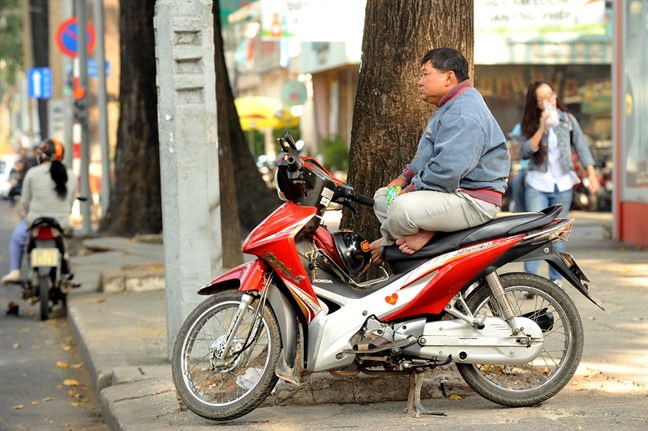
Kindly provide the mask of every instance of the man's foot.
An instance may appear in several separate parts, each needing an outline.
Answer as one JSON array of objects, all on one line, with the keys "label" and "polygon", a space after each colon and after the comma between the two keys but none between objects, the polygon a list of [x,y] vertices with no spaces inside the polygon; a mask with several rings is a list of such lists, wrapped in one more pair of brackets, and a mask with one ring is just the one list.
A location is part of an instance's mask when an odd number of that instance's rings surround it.
[{"label": "man's foot", "polygon": [[12,270],[6,275],[1,279],[3,285],[7,285],[13,282],[21,280],[20,279],[20,271],[19,269],[15,269],[13,270]]},{"label": "man's foot", "polygon": [[433,236],[434,236],[435,232],[427,231],[421,229],[415,234],[405,236],[396,240],[396,244],[398,245],[400,250],[405,254],[412,254],[421,249],[424,245],[428,243]]},{"label": "man's foot", "polygon": [[371,257],[372,262],[376,263],[377,264],[381,264],[384,262],[383,261],[380,254],[381,252],[380,248],[382,244],[383,240],[383,238],[379,238],[371,243],[370,245]]}]

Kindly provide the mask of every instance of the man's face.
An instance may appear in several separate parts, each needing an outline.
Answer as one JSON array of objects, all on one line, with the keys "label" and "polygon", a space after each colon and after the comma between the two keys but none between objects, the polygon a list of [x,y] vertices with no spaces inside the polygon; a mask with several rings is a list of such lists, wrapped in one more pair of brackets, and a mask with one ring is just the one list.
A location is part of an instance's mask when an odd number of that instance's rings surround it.
[{"label": "man's face", "polygon": [[421,66],[421,77],[417,83],[421,99],[427,103],[438,105],[442,98],[448,93],[451,88],[451,80],[453,72],[440,72],[433,68],[430,61],[429,61]]}]

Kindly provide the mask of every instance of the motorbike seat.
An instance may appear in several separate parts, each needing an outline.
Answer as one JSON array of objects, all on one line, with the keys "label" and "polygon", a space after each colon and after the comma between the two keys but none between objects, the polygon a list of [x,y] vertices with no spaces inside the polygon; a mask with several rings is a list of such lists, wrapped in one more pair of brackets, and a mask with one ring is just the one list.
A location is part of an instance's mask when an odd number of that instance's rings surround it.
[{"label": "motorbike seat", "polygon": [[423,262],[441,254],[458,249],[462,247],[500,237],[516,235],[534,230],[544,226],[556,219],[564,207],[559,204],[551,206],[540,211],[514,214],[497,218],[478,226],[455,232],[438,232],[423,248],[411,255],[402,253],[397,245],[384,247],[382,253],[383,257],[392,267],[396,273],[401,273],[401,265],[397,263],[406,261],[405,268],[412,268]]}]

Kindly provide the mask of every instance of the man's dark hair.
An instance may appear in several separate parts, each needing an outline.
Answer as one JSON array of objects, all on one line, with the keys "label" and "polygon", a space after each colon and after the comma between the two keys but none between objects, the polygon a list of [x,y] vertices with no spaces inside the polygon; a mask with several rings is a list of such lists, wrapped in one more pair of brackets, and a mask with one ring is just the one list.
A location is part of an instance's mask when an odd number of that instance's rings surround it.
[{"label": "man's dark hair", "polygon": [[468,73],[468,63],[465,57],[458,51],[452,48],[436,48],[427,52],[422,59],[421,66],[430,61],[433,68],[440,72],[454,71],[459,83],[469,78]]}]

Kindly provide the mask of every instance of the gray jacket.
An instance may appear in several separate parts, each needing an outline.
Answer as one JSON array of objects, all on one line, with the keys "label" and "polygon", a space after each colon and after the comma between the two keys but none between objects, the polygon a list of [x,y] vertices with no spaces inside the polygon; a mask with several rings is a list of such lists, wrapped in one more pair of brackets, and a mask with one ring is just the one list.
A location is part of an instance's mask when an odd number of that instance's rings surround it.
[{"label": "gray jacket", "polygon": [[461,188],[470,190],[488,189],[501,193],[505,193],[510,167],[510,157],[504,134],[478,91],[471,87],[441,105],[431,117],[421,138],[415,157],[407,166],[406,171],[410,171],[413,175],[411,183],[415,190],[433,190],[449,193]]},{"label": "gray jacket", "polygon": [[[572,146],[573,146],[582,166],[594,165],[594,160],[581,128],[576,119],[571,114],[558,110],[559,118],[559,123],[554,129],[558,140],[558,144],[562,154],[561,163],[566,170],[574,170],[572,158]],[[548,157],[540,164],[536,164],[532,159],[533,154],[539,150],[539,147],[534,151],[531,146],[531,140],[530,138],[523,142],[520,148],[520,154],[523,159],[531,159],[529,164],[527,169],[544,172],[548,171]],[[542,137],[541,144],[546,148],[548,141],[549,132],[546,130]]]}]

